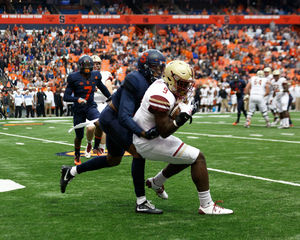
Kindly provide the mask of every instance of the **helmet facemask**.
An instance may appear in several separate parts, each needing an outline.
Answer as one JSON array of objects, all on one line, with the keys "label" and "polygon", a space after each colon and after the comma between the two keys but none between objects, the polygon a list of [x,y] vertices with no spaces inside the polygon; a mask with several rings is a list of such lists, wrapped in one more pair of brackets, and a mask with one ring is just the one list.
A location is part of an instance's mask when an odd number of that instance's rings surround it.
[{"label": "helmet facemask", "polygon": [[153,82],[159,78],[163,75],[163,72],[165,67],[165,63],[161,63],[159,64],[149,64],[150,75],[150,79],[152,83]]},{"label": "helmet facemask", "polygon": [[178,99],[188,99],[191,94],[192,94],[192,90],[194,86],[195,82],[194,83],[194,78],[193,76],[187,80],[182,78],[171,71],[172,76],[173,80],[172,82],[174,82],[173,86],[170,87],[170,89],[177,98]]}]

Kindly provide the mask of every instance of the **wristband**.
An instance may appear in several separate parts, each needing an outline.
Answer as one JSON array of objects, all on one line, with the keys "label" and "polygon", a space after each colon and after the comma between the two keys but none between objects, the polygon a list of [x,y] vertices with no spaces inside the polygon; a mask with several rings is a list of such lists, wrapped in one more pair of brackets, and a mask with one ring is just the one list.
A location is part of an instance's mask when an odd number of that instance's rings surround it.
[{"label": "wristband", "polygon": [[173,120],[173,124],[178,128],[178,125],[177,125],[175,120]]}]

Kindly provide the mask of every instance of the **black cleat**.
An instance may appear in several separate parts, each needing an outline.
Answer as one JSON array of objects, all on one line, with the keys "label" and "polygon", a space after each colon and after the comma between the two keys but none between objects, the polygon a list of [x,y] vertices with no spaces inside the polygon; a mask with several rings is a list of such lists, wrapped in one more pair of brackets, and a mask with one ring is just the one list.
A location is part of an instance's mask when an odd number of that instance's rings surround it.
[{"label": "black cleat", "polygon": [[61,193],[64,193],[66,189],[67,184],[72,180],[73,180],[74,176],[73,177],[70,173],[70,169],[71,171],[72,166],[63,165],[61,168],[61,176],[60,183]]},{"label": "black cleat", "polygon": [[154,205],[152,204],[147,200],[141,204],[140,205],[136,204],[136,209],[135,211],[139,213],[158,214],[162,214],[163,212],[164,211],[160,209],[156,209]]}]

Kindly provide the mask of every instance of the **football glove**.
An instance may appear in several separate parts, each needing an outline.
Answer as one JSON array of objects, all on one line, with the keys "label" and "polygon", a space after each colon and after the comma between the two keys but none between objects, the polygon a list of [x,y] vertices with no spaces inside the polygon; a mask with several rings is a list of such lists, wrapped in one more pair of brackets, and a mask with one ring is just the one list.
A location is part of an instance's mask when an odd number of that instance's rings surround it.
[{"label": "football glove", "polygon": [[85,99],[81,98],[80,98],[77,100],[79,104],[83,105],[87,103],[87,101]]},{"label": "football glove", "polygon": [[193,115],[197,112],[197,111],[199,103],[197,102],[193,104],[192,116]]},{"label": "football glove", "polygon": [[149,140],[153,139],[159,136],[159,133],[157,128],[156,126],[150,129],[146,132],[145,133],[145,138]]},{"label": "football glove", "polygon": [[244,96],[243,100],[245,101],[249,98],[249,94],[248,94]]},{"label": "football glove", "polygon": [[180,107],[181,111],[180,113],[173,122],[176,127],[179,127],[183,125],[189,120],[190,120],[190,125],[192,122],[192,116],[196,111],[197,108],[195,108],[196,104],[192,105],[193,104],[188,104],[180,103]]}]

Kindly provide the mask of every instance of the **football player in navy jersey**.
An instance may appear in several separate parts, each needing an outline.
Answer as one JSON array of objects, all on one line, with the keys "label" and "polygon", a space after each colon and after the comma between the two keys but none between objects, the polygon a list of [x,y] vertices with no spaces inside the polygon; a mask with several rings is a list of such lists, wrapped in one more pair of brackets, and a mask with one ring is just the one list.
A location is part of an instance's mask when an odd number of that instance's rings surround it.
[{"label": "football player in navy jersey", "polygon": [[164,69],[166,60],[162,53],[156,50],[151,49],[144,52],[138,60],[138,71],[134,71],[128,74],[117,91],[112,95],[107,107],[101,113],[99,120],[101,128],[106,134],[106,143],[108,154],[105,156],[98,156],[78,166],[73,167],[64,165],[61,170],[62,175],[60,180],[61,192],[64,193],[67,185],[76,175],[85,172],[119,165],[126,150],[133,156],[132,167],[132,175],[137,199],[136,206],[136,212],[145,213],[159,214],[164,211],[158,209],[145,198],[145,182],[144,175],[145,159],[138,154],[132,142],[133,133],[140,137],[148,139],[152,139],[159,136],[157,128],[152,128],[146,132],[133,121],[133,116],[139,107],[144,94],[152,82],[161,77]]},{"label": "football player in navy jersey", "polygon": [[236,92],[237,100],[238,105],[237,106],[238,113],[237,114],[237,119],[233,124],[234,126],[238,124],[240,119],[241,112],[241,110],[246,118],[247,118],[247,113],[244,107],[244,103],[243,99],[244,93],[244,89],[246,86],[246,84],[244,80],[240,79],[238,74],[234,74],[233,78],[234,80],[230,82],[230,86],[232,91]]},{"label": "football player in navy jersey", "polygon": [[[74,102],[73,109],[74,113],[73,118],[73,122],[74,126],[86,122],[86,119],[91,120],[98,119],[100,114],[97,109],[97,105],[94,101],[94,97],[95,87],[97,86],[102,92],[106,97],[110,97],[111,95],[106,86],[102,83],[101,78],[101,74],[97,71],[93,71],[93,62],[92,58],[87,55],[84,55],[78,59],[78,67],[79,71],[69,74],[67,78],[68,85],[67,86],[64,95],[63,100],[67,102]],[[81,164],[80,152],[81,142],[84,135],[84,128],[75,129],[76,136],[74,141],[75,149],[75,153],[74,162],[76,166]],[[102,134],[102,131],[97,120],[95,124],[96,128],[95,135],[101,138]],[[100,140],[98,140],[98,145],[99,147]],[[95,142],[97,139],[95,137]]]}]

